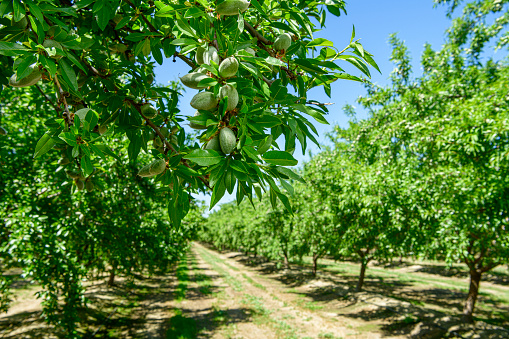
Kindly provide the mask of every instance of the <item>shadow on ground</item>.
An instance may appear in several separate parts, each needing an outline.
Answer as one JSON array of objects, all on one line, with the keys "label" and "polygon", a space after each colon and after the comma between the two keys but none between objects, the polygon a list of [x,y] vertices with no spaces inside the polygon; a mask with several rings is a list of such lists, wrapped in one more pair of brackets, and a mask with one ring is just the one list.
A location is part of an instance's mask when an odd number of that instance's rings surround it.
[{"label": "shadow on ground", "polygon": [[[295,295],[301,306],[313,309],[325,309],[329,312],[336,312],[339,317],[346,317],[364,320],[367,324],[374,323],[378,324],[377,328],[385,337],[398,335],[416,338],[509,338],[509,306],[493,294],[480,292],[475,315],[475,325],[465,325],[461,323],[460,316],[467,295],[466,291],[427,284],[416,276],[403,281],[395,277],[380,277],[367,271],[363,292],[355,292],[358,276],[350,271],[334,268],[334,272],[328,270],[334,265],[320,264],[317,278],[312,275],[311,266],[306,264],[292,264],[290,269],[281,268],[277,263],[269,262],[261,257],[254,257],[235,252],[222,252],[229,258],[249,267],[257,273],[284,285]],[[409,277],[414,272],[435,275],[437,279],[449,279],[450,285],[450,278],[465,279],[469,276],[462,268],[450,268],[445,265],[418,265],[402,262],[401,264],[391,265],[391,269],[408,269]],[[498,272],[486,275],[486,281],[503,286],[509,283],[509,275]]]}]

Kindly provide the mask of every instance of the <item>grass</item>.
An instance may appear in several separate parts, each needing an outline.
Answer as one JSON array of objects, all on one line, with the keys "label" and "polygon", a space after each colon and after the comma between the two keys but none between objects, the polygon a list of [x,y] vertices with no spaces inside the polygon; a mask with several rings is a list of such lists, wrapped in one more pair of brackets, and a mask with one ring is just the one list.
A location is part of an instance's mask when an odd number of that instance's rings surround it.
[{"label": "grass", "polygon": [[176,276],[179,282],[179,283],[175,291],[176,301],[180,303],[181,302],[185,299],[185,296],[189,282],[190,282],[188,273],[188,269],[187,256],[184,256],[180,262],[177,268],[176,272]]},{"label": "grass", "polygon": [[216,257],[211,255],[207,251],[200,248],[196,248],[202,258],[216,271],[221,275],[224,279],[235,291],[239,292],[243,290],[242,284],[236,279],[232,276],[224,269],[219,265],[223,263],[223,261]]},{"label": "grass", "polygon": [[[469,284],[468,279],[461,279],[457,277],[443,277],[435,275],[431,273],[406,272],[391,268],[369,267],[366,273],[366,280],[378,280],[377,286],[392,287],[391,281],[410,285],[413,290],[434,288],[439,289],[444,289],[458,293],[467,294]],[[491,313],[494,315],[500,311],[496,304],[503,305],[509,304],[509,291],[505,287],[492,284],[489,286],[482,286],[479,295],[485,298],[478,300],[477,307]],[[335,262],[329,259],[321,259],[320,270],[336,274],[340,277],[355,277],[359,274],[360,265],[355,263],[343,262]],[[409,302],[415,306],[428,308],[436,310],[446,314],[457,315],[457,310],[453,310],[449,307],[444,307],[434,304],[430,304],[420,300],[412,299],[391,293],[386,290],[382,292],[385,296]],[[504,269],[499,268],[490,273],[497,275],[502,275],[507,274]],[[421,264],[440,265],[444,263],[436,262],[419,262],[415,264]],[[304,258],[304,265],[309,268],[311,264],[311,258]],[[461,264],[454,266],[454,269],[460,271],[467,271]],[[288,292],[293,293],[299,293],[291,288]],[[509,316],[502,316],[505,321],[509,320]]]},{"label": "grass", "polygon": [[337,337],[330,333],[320,333],[318,336],[319,339],[342,339],[342,337]]},{"label": "grass", "polygon": [[[193,279],[198,286],[200,293],[204,295],[210,295],[213,293],[211,289],[211,278],[205,274],[199,273],[193,273]],[[194,258],[190,261],[190,270],[194,272],[199,272],[196,263],[196,259],[195,261]]]},{"label": "grass", "polygon": [[266,290],[265,286],[261,285],[262,284],[257,283],[251,278],[244,273],[241,275],[252,285],[262,290],[266,291]]}]

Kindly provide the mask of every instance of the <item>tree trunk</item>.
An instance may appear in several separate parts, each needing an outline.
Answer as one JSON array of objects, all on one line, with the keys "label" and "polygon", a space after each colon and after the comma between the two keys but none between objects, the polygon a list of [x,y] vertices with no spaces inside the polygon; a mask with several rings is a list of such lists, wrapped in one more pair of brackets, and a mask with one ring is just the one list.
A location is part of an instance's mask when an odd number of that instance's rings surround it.
[{"label": "tree trunk", "polygon": [[290,267],[290,265],[287,252],[285,251],[283,251],[284,259],[284,265],[286,269],[289,269]]},{"label": "tree trunk", "polygon": [[473,314],[475,307],[476,300],[477,300],[482,273],[474,269],[470,269],[470,286],[468,296],[464,307],[462,321],[466,323],[473,323]]},{"label": "tree trunk", "polygon": [[317,265],[319,257],[317,254],[313,254],[313,276],[316,277],[317,271]]},{"label": "tree trunk", "polygon": [[117,265],[118,264],[114,263],[110,271],[110,274],[109,279],[107,284],[110,288],[111,287],[114,285],[114,282],[116,274],[116,269]]},{"label": "tree trunk", "polygon": [[360,273],[358,282],[356,290],[358,292],[362,291],[362,289],[364,281],[365,273],[367,265],[367,261],[366,260],[362,260]]}]

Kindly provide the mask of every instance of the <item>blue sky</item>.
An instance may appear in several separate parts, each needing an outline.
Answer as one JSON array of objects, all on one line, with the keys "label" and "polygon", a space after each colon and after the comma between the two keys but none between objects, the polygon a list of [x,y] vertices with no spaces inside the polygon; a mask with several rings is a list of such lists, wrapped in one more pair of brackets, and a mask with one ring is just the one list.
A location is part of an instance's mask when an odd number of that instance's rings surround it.
[{"label": "blue sky", "polygon": [[[420,74],[419,60],[425,43],[430,43],[434,49],[439,49],[443,43],[445,31],[450,25],[450,21],[446,16],[446,9],[442,6],[434,8],[432,0],[357,0],[348,2],[346,8],[349,15],[338,17],[328,14],[325,30],[315,33],[315,37],[322,37],[332,41],[337,48],[342,49],[349,43],[353,25],[355,25],[356,35],[366,50],[373,54],[382,74],[372,69],[372,82],[379,85],[387,84],[393,66],[389,59],[391,55],[391,49],[388,43],[389,34],[397,33],[399,38],[405,41],[411,54],[414,75]],[[318,101],[335,103],[329,107],[330,114],[327,118],[331,125],[316,125],[319,133],[318,142],[327,143],[326,133],[331,131],[334,124],[346,127],[349,119],[342,113],[342,107],[347,103],[356,106],[355,101],[358,97],[365,94],[364,86],[356,82],[339,80],[332,84],[332,98],[328,98],[321,89],[313,90],[308,97]],[[156,68],[156,82],[166,84],[172,80],[178,80],[177,76],[182,76],[189,71],[189,67],[179,59],[174,64],[170,59],[166,59],[163,65]],[[193,115],[195,110],[188,104],[196,91],[188,90],[184,95],[180,104],[181,112],[185,115]],[[304,156],[297,150],[294,155],[300,162],[310,159],[308,153]],[[345,63],[339,65],[348,71],[358,75],[357,71]],[[314,144],[310,144],[309,149],[315,154],[320,151]],[[359,111],[358,118],[366,117],[365,112]],[[224,197],[221,202],[231,201],[233,197]],[[198,197],[208,201],[207,197]]]}]

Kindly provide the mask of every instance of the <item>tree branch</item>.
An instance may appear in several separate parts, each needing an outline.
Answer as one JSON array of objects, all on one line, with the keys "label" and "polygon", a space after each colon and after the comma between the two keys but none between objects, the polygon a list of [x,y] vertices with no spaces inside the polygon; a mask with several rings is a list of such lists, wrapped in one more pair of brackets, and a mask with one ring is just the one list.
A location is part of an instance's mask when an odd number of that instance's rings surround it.
[{"label": "tree branch", "polygon": [[259,41],[265,45],[272,45],[273,43],[274,42],[270,41],[263,36],[255,29],[245,20],[244,21],[244,26],[246,29],[250,34],[252,36],[258,39],[258,41]]},{"label": "tree branch", "polygon": [[42,90],[39,85],[35,84],[36,87],[39,91],[45,98],[49,103],[55,110],[55,111],[59,112],[60,111],[58,107],[51,100]]},{"label": "tree branch", "polygon": [[174,57],[178,57],[182,60],[192,68],[194,69],[198,67],[191,59],[185,56],[180,54],[177,52],[175,52],[174,55]]},{"label": "tree branch", "polygon": [[65,96],[64,92],[58,80],[58,78],[56,74],[55,75],[54,80],[57,87],[59,96],[59,100],[63,102],[64,104],[64,109],[65,113],[64,114],[67,126],[72,126],[74,123],[74,113],[70,113],[68,106]]},{"label": "tree branch", "polygon": [[[145,23],[146,23],[149,28],[150,31],[155,32],[159,32],[150,22],[143,14],[140,14],[140,16]],[[135,5],[131,2],[128,0],[123,0],[128,4],[132,7],[132,8],[136,10],[137,9]]]}]

